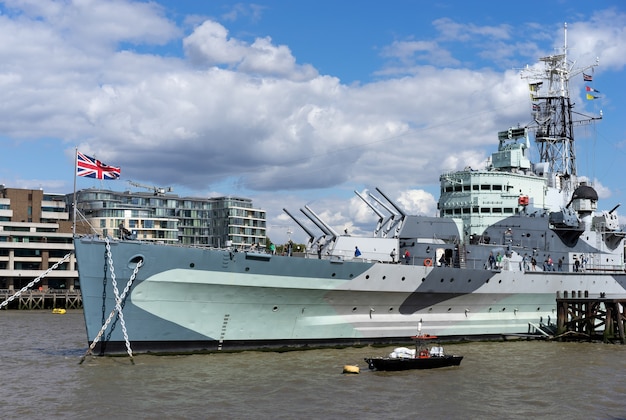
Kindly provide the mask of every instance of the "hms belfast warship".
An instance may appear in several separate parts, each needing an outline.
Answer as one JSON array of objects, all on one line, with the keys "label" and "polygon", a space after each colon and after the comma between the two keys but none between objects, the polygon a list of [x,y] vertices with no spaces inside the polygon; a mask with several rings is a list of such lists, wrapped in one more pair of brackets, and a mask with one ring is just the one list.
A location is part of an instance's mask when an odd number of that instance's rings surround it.
[{"label": "hms belfast warship", "polygon": [[[316,226],[315,232],[284,209],[309,236],[307,251],[303,257],[275,255],[261,252],[176,246],[89,236],[75,239],[88,342],[102,353],[123,351],[130,344],[138,352],[181,352],[348,345],[406,342],[420,321],[428,325],[430,333],[444,339],[480,339],[527,333],[530,325],[544,327],[556,320],[556,294],[565,291],[583,291],[590,295],[625,293],[624,232],[620,229],[616,209],[597,211],[598,193],[577,174],[574,143],[574,127],[600,119],[592,117],[574,120],[568,81],[598,64],[576,70],[568,60],[566,36],[562,53],[541,58],[543,69],[526,68],[521,74],[530,85],[533,123],[525,127],[515,127],[498,133],[499,146],[485,169],[467,169],[440,175],[439,217],[409,215],[380,190],[366,195],[357,193],[379,218],[373,237],[358,237],[339,234],[307,206],[300,211]],[[530,161],[531,134],[539,152],[539,162]],[[118,290],[116,279],[127,285],[125,291]]]}]

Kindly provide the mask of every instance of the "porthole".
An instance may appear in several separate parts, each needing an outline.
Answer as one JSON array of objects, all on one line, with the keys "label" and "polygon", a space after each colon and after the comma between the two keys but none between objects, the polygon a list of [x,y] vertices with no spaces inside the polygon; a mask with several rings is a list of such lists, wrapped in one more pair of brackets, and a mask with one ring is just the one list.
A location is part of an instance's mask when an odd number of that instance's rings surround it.
[{"label": "porthole", "polygon": [[193,263],[191,263],[189,264],[190,268],[194,268],[195,266],[195,264]]},{"label": "porthole", "polygon": [[400,279],[403,281],[405,281],[405,277],[404,276]]},{"label": "porthole", "polygon": [[452,278],[451,277],[450,282],[454,282],[454,278]]},{"label": "porthole", "polygon": [[332,273],[331,277],[335,277],[336,275],[336,273]]},{"label": "porthole", "polygon": [[501,278],[498,282],[500,285],[502,282]]},{"label": "porthole", "polygon": [[423,277],[421,281],[423,282],[427,279],[424,278]]},{"label": "porthole", "polygon": [[352,312],[356,312],[357,311],[357,307],[353,307],[352,310]]},{"label": "porthole", "polygon": [[450,312],[452,309],[453,308],[448,308],[448,312]]},{"label": "porthole", "polygon": [[468,280],[468,283],[472,283],[470,282],[472,281],[470,277]]},{"label": "porthole", "polygon": [[385,280],[386,278],[386,276],[383,276],[382,279]]},{"label": "porthole", "polygon": [[370,276],[368,275],[367,274],[365,278],[368,279],[369,279]]},{"label": "porthole", "polygon": [[393,312],[393,307],[390,307],[389,310],[389,312]]},{"label": "porthole", "polygon": [[349,278],[353,278],[355,276],[351,273],[349,276]]},{"label": "porthole", "polygon": [[442,284],[444,281],[443,277],[440,281]]},{"label": "porthole", "polygon": [[278,306],[274,306],[272,310],[273,312],[277,312],[278,310]]},{"label": "porthole", "polygon": [[250,271],[250,269],[251,268],[247,267],[245,269],[246,273],[248,271]]}]

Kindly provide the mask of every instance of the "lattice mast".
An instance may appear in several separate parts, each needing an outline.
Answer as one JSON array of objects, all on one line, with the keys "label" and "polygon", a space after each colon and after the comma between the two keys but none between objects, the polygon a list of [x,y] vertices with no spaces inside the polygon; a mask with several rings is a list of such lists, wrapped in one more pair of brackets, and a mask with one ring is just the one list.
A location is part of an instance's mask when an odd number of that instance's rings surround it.
[{"label": "lattice mast", "polygon": [[544,162],[547,166],[546,170],[560,186],[562,190],[570,190],[575,187],[577,176],[575,147],[574,140],[574,125],[588,123],[602,117],[588,117],[578,120],[573,120],[572,113],[573,106],[570,99],[569,86],[569,79],[598,65],[598,62],[583,68],[574,68],[575,62],[568,61],[567,30],[567,24],[564,24],[564,43],[561,53],[544,57],[538,60],[543,63],[543,70],[539,66],[533,67],[526,67],[522,72],[521,76],[529,81],[530,94],[532,103],[533,126],[529,127],[535,131],[535,141],[539,150],[539,161]]}]

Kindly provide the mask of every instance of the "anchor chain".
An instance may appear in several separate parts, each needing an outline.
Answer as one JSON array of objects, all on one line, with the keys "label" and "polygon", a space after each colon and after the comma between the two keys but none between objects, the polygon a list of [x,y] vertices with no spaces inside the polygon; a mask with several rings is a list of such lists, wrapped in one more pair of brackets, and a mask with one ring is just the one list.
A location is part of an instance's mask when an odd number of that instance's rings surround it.
[{"label": "anchor chain", "polygon": [[139,270],[143,263],[143,261],[139,260],[136,265],[131,276],[121,294],[119,294],[111,253],[110,243],[108,237],[105,238],[106,244],[106,253],[108,265],[111,272],[111,281],[115,297],[115,307],[109,314],[96,337],[85,354],[81,359],[79,364],[82,364],[87,356],[92,353],[95,347],[108,327],[108,326],[116,313],[119,317],[125,342],[127,352],[130,358],[132,364],[134,364],[133,354],[132,353],[123,315],[121,303],[125,298],[133,283]]},{"label": "anchor chain", "polygon": [[7,305],[37,283],[60,265],[68,260],[73,253],[67,253],[63,258],[48,269],[40,276],[36,278],[29,283],[6,300],[0,304],[0,308]]},{"label": "anchor chain", "polygon": [[101,325],[105,324],[106,310],[106,296],[107,274],[107,268],[106,249],[104,254],[103,275],[103,282],[102,303],[102,320]]}]

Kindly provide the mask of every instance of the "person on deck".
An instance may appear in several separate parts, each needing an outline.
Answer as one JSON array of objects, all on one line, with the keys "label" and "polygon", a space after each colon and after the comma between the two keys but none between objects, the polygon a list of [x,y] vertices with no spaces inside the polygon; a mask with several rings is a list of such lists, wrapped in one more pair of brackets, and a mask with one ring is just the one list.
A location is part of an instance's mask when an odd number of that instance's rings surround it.
[{"label": "person on deck", "polygon": [[492,270],[496,269],[495,268],[496,261],[494,256],[492,252],[490,252],[488,259],[488,264],[490,269]]}]

